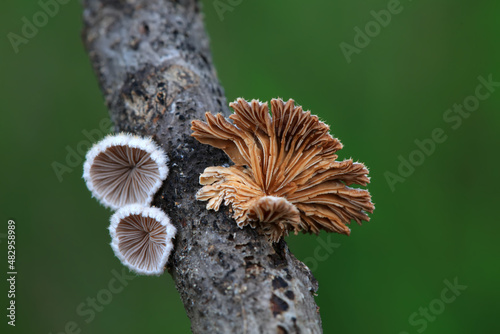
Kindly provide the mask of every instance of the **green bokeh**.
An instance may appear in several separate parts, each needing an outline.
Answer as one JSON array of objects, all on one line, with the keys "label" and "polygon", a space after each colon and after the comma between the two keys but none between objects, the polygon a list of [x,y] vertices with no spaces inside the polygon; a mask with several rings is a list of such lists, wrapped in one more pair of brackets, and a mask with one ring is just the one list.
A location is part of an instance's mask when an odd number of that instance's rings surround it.
[{"label": "green bokeh", "polygon": [[[206,0],[204,10],[216,68],[229,102],[240,96],[266,101],[274,97],[292,98],[330,124],[333,133],[345,144],[339,158],[351,158],[367,163],[373,180],[369,187],[377,207],[371,221],[360,227],[353,223],[351,237],[330,234],[289,236],[287,240],[295,255],[311,266],[320,286],[317,297],[325,333],[417,333],[424,325],[412,325],[408,318],[421,307],[438,306],[445,280],[455,280],[468,288],[427,324],[426,333],[497,333],[500,291],[496,286],[500,279],[498,236],[500,229],[495,211],[499,197],[495,186],[499,185],[498,167],[500,89],[494,92],[455,130],[442,118],[448,108],[474,94],[480,76],[500,81],[499,3],[490,1],[401,1],[402,11],[347,62],[339,46],[343,42],[353,45],[356,26],[363,29],[373,18],[369,11],[386,9],[389,1],[245,1],[219,16],[212,0]],[[6,1],[0,14],[0,52],[2,117],[0,122],[2,159],[1,188],[2,234],[10,218],[17,222],[17,333],[60,333],[71,320],[85,333],[189,333],[189,323],[170,276],[135,278],[90,320],[88,315],[80,316],[76,309],[89,298],[103,297],[114,272],[123,270],[109,246],[108,220],[111,213],[93,201],[81,178],[82,162],[77,160],[59,182],[52,165],[55,161],[65,164],[68,147],[76,151],[85,138],[83,131],[100,130],[100,122],[108,117],[97,82],[80,39],[81,5],[75,0],[65,5],[15,54],[6,34],[20,32],[24,15],[29,18],[41,9],[36,1]],[[417,148],[415,141],[429,138],[435,128],[442,128],[447,139],[392,191],[386,179],[387,172],[398,173],[399,155],[407,159]],[[1,237],[2,278],[6,270],[6,239]],[[318,238],[336,243],[327,257]],[[7,285],[1,280],[1,306],[5,311]],[[10,330],[3,310],[1,328]]]}]

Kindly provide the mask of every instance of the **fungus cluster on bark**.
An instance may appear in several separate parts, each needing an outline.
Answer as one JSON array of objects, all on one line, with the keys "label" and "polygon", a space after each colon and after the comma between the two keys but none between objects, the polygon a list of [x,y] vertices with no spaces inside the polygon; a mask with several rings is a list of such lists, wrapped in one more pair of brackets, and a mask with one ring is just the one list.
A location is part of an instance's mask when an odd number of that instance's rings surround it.
[{"label": "fungus cluster on bark", "polygon": [[[373,212],[374,207],[368,190],[349,187],[354,184],[366,186],[369,181],[368,170],[364,165],[351,159],[337,161],[337,153],[342,147],[340,141],[329,134],[329,126],[322,122],[317,117],[297,106],[291,98],[287,103],[280,99],[271,100],[271,115],[267,104],[254,100],[248,102],[241,98],[229,105],[236,111],[227,121],[221,114],[215,116],[206,112],[206,122],[196,120],[192,121],[192,136],[202,143],[222,149],[235,164],[229,167],[215,166],[206,168],[200,176],[201,188],[196,195],[198,200],[207,201],[207,209],[219,210],[222,204],[229,206],[239,227],[250,226],[265,235],[270,241],[277,242],[291,231],[317,233],[322,230],[350,235],[348,225],[353,220],[359,223],[370,220],[367,214]],[[119,134],[107,137],[93,146],[87,154],[83,176],[89,189],[102,204],[117,211],[111,219],[110,232],[113,240],[111,244],[116,256],[133,271],[146,275],[162,273],[171,250],[175,230],[165,213],[158,209],[149,207],[153,197],[168,174],[167,158],[162,149],[150,139],[127,134]]]},{"label": "fungus cluster on bark", "polygon": [[150,138],[145,138],[130,134],[122,133],[109,136],[94,145],[86,155],[83,178],[92,194],[103,205],[116,211],[111,218],[111,223],[109,229],[112,239],[111,245],[116,255],[124,265],[136,273],[146,275],[158,275],[163,273],[165,265],[173,247],[172,240],[175,236],[176,230],[165,213],[159,209],[149,206],[155,194],[168,174],[167,157],[163,150]]},{"label": "fungus cluster on bark", "polygon": [[235,164],[228,167],[218,166],[206,168],[200,177],[201,188],[196,195],[198,200],[207,201],[207,209],[218,210],[223,203],[231,208],[235,220],[240,227],[249,225],[267,236],[270,241],[277,242],[290,231],[318,233],[323,230],[349,235],[350,230],[347,226],[352,219],[358,222],[369,221],[368,214],[375,210],[368,190],[349,187],[354,184],[365,186],[369,183],[368,170],[363,164],[350,159],[338,161],[336,152],[342,148],[340,141],[329,134],[329,127],[308,111],[306,112],[291,99],[285,103],[282,99],[271,99],[272,117],[269,112],[268,104],[254,100],[248,102],[240,98],[229,105],[235,110],[230,117],[232,124],[220,114],[215,116],[206,112],[206,121],[192,120],[192,136],[202,143],[222,149]]}]

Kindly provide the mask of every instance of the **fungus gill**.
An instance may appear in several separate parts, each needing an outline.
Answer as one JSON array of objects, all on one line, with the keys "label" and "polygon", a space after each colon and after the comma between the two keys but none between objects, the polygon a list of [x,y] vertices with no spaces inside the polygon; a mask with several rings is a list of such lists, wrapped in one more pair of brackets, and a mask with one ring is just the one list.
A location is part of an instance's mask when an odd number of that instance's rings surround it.
[{"label": "fungus gill", "polygon": [[267,236],[269,240],[276,242],[290,231],[318,233],[323,230],[349,235],[350,229],[346,226],[352,219],[357,222],[370,221],[367,213],[372,213],[374,209],[369,191],[348,186],[354,184],[365,186],[369,181],[367,168],[361,163],[355,162],[351,159],[338,161],[336,152],[342,148],[340,141],[329,134],[329,127],[308,111],[306,112],[291,99],[286,103],[280,99],[271,99],[272,117],[269,113],[268,104],[254,100],[248,102],[240,98],[229,105],[236,111],[230,117],[232,124],[220,114],[215,116],[206,112],[206,123],[198,120],[192,121],[192,136],[202,143],[222,149],[235,164],[229,167],[207,167],[200,177],[201,188],[196,195],[198,200],[208,201],[207,209],[219,210],[222,203],[232,208],[234,218],[240,227],[249,225]]},{"label": "fungus gill", "polygon": [[148,275],[159,275],[163,273],[165,265],[173,248],[172,240],[176,233],[176,229],[171,223],[167,215],[161,209],[133,204],[119,209],[115,213],[111,218],[111,223],[109,229],[112,240],[111,245],[114,252],[121,262],[131,270],[139,274]]},{"label": "fungus gill", "polygon": [[130,134],[122,133],[108,136],[93,146],[86,155],[83,178],[85,179],[88,188],[97,199],[105,206],[115,210],[125,205],[136,203],[149,205],[154,195],[168,175],[168,168],[166,164],[168,159],[162,149],[150,138],[145,138]]}]

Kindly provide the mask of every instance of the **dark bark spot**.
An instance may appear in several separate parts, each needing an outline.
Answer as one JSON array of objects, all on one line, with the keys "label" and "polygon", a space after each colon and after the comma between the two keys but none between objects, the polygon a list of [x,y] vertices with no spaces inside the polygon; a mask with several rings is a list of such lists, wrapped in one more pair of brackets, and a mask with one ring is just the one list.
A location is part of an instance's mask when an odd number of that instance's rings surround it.
[{"label": "dark bark spot", "polygon": [[138,50],[140,42],[140,39],[134,37],[130,42],[129,44],[131,49],[135,51]]},{"label": "dark bark spot", "polygon": [[279,325],[278,324],[277,330],[277,334],[288,334],[288,331],[283,327]]},{"label": "dark bark spot", "polygon": [[278,276],[273,279],[272,284],[273,288],[276,289],[284,288],[288,287],[288,283],[282,278]]},{"label": "dark bark spot", "polygon": [[150,31],[148,24],[145,22],[143,22],[140,29],[141,34],[148,35],[149,35],[149,31]]},{"label": "dark bark spot", "polygon": [[250,264],[252,264],[251,260],[252,261],[254,260],[254,256],[246,256],[245,255],[244,260],[247,266]]},{"label": "dark bark spot", "polygon": [[289,299],[293,301],[294,299],[294,295],[293,291],[289,290],[285,292],[285,296]]},{"label": "dark bark spot", "polygon": [[279,297],[274,294],[273,294],[270,301],[271,303],[271,310],[273,314],[274,317],[285,312],[289,309],[289,306],[286,301],[285,301]]},{"label": "dark bark spot", "polygon": [[286,266],[287,264],[286,260],[282,257],[275,253],[273,254],[268,255],[270,261],[270,265],[275,268],[278,268]]},{"label": "dark bark spot", "polygon": [[207,251],[209,256],[214,256],[215,252],[215,246],[213,245],[211,245],[209,246]]},{"label": "dark bark spot", "polygon": [[273,243],[272,246],[275,252],[274,254],[269,255],[270,260],[270,264],[276,268],[285,268],[288,264],[285,254],[286,250],[285,249],[285,244],[282,238],[278,243]]}]

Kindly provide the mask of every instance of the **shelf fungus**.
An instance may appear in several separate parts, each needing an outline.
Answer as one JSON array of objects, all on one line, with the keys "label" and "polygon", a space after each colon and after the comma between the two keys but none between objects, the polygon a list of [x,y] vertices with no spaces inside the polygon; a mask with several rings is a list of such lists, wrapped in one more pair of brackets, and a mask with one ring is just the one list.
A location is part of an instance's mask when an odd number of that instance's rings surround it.
[{"label": "shelf fungus", "polygon": [[369,191],[348,186],[354,184],[365,186],[369,183],[368,170],[363,164],[349,160],[338,161],[336,152],[342,148],[340,141],[329,134],[329,127],[308,111],[306,112],[291,99],[286,103],[280,99],[271,100],[272,117],[266,104],[253,99],[250,103],[240,98],[229,105],[236,111],[230,117],[232,124],[220,114],[215,116],[206,112],[206,123],[198,120],[192,121],[192,136],[202,143],[222,149],[235,164],[229,167],[207,167],[200,177],[201,188],[196,195],[198,200],[208,201],[207,209],[219,210],[222,203],[231,207],[235,219],[239,227],[249,225],[267,236],[270,241],[276,242],[291,231],[317,233],[322,230],[350,235],[350,229],[346,226],[353,220],[359,223],[370,220],[367,213],[372,213],[374,209]]},{"label": "shelf fungus", "polygon": [[171,224],[167,215],[159,209],[154,207],[148,207],[135,204],[129,205],[117,210],[111,218],[111,223],[109,229],[112,239],[111,245],[115,254],[125,266],[127,266],[130,270],[143,275],[159,275],[163,273],[165,265],[173,248],[172,240],[176,233],[176,228]]},{"label": "shelf fungus", "polygon": [[93,146],[86,155],[83,178],[85,179],[88,188],[97,199],[105,206],[115,210],[125,205],[135,203],[149,205],[154,195],[168,175],[167,158],[163,150],[150,138],[145,138],[130,134],[120,133],[120,134],[108,136]]}]

